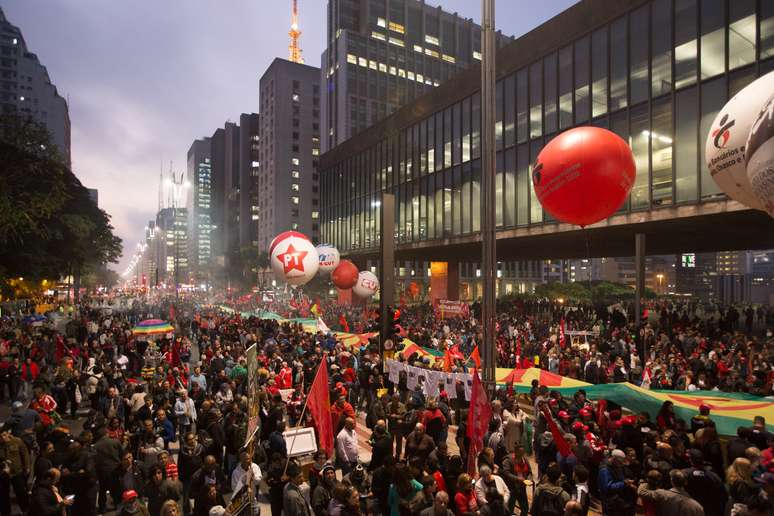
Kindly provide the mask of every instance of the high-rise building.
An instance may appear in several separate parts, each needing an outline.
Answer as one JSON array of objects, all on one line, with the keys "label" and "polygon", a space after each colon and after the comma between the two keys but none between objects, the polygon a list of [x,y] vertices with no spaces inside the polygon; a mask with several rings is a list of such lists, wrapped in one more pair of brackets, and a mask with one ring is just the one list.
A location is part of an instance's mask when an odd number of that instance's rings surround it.
[{"label": "high-rise building", "polygon": [[[480,26],[467,19],[427,4],[424,0],[329,0],[327,8],[327,47],[322,56],[322,83],[326,85],[322,101],[323,150],[328,150],[368,127],[406,103],[437,86],[481,58]],[[511,39],[498,33],[498,43],[503,44]]]},{"label": "high-rise building", "polygon": [[188,272],[188,212],[186,208],[180,207],[167,207],[160,210],[156,215],[155,231],[160,231],[159,236],[155,241],[156,249],[158,274],[160,282],[174,285],[188,283],[189,279]]},{"label": "high-rise building", "polygon": [[194,141],[188,151],[187,158],[187,180],[191,186],[187,192],[188,197],[187,206],[189,210],[188,232],[189,238],[189,265],[197,279],[204,279],[203,271],[210,263],[212,256],[212,244],[211,240],[213,195],[212,181],[211,140],[208,136]]},{"label": "high-rise building", "polygon": [[53,142],[57,147],[65,163],[69,166],[71,162],[70,118],[67,102],[58,92],[56,87],[51,81],[46,68],[40,62],[36,54],[29,51],[20,29],[9,22],[0,7],[0,114],[15,114],[30,117],[47,129]]},{"label": "high-rise building", "polygon": [[288,230],[300,231],[316,242],[319,238],[320,200],[318,166],[320,147],[320,69],[276,58],[260,79],[260,136],[258,157],[254,170],[257,174],[257,203],[251,206],[251,218],[258,223],[258,251],[267,251],[270,243],[276,234]]},{"label": "high-rise building", "polygon": [[254,246],[257,241],[257,184],[256,177],[259,162],[258,153],[260,118],[258,114],[241,114],[239,125],[230,121],[215,131],[210,139],[212,199],[210,208],[211,222],[211,260],[214,265],[225,267],[228,280],[235,280],[236,269],[241,263],[242,250]]}]

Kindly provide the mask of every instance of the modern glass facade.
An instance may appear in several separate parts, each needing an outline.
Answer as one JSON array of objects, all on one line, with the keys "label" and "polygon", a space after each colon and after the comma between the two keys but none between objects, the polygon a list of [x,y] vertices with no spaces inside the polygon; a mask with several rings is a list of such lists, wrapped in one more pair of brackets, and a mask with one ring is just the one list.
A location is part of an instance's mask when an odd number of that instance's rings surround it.
[{"label": "modern glass facade", "polygon": [[[505,229],[555,222],[542,210],[531,183],[531,165],[544,145],[563,129],[587,124],[608,128],[629,142],[636,158],[637,178],[630,196],[619,212],[635,212],[673,205],[705,202],[723,197],[703,163],[703,145],[712,120],[728,99],[758,76],[774,69],[774,2],[770,0],[633,0],[614,4],[631,6],[626,13],[602,26],[591,27],[583,36],[563,44],[530,62],[509,63],[498,57],[498,70],[513,69],[497,82],[497,188],[496,217],[498,228]],[[479,92],[475,92],[443,109],[390,133],[361,151],[322,160],[322,240],[334,243],[344,252],[377,247],[379,240],[379,201],[382,191],[396,195],[396,243],[402,244],[476,234],[480,229],[481,137]],[[530,51],[518,47],[520,40],[513,43],[520,56]],[[572,16],[572,9],[559,17]]]}]

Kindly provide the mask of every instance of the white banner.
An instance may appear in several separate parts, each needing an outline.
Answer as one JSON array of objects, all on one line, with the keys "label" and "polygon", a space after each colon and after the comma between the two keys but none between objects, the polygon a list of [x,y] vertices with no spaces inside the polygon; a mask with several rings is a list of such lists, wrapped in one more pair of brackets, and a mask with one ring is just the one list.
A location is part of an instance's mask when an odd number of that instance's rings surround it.
[{"label": "white banner", "polygon": [[421,386],[426,397],[438,397],[440,393],[439,384],[443,384],[444,388],[450,399],[456,399],[457,395],[456,381],[464,383],[466,401],[470,399],[472,382],[472,375],[464,373],[450,373],[415,367],[404,363],[388,359],[385,362],[388,373],[388,379],[397,385],[399,378],[400,371],[407,371],[407,386],[409,391],[413,391],[419,383]]}]

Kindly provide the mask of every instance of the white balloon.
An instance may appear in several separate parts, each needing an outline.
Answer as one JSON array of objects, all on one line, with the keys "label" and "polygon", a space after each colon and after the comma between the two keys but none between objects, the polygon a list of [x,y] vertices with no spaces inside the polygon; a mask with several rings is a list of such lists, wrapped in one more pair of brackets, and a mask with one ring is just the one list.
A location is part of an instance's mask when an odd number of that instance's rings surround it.
[{"label": "white balloon", "polygon": [[333,245],[327,244],[321,244],[316,247],[319,258],[319,271],[322,273],[329,274],[340,264],[340,253]]},{"label": "white balloon", "polygon": [[753,82],[738,93],[721,109],[712,124],[705,144],[705,160],[713,179],[723,191],[731,198],[751,208],[763,210],[763,206],[753,192],[746,172],[745,146],[751,127],[766,100],[774,93],[774,71]]},{"label": "white balloon", "polygon": [[747,175],[753,192],[769,214],[774,218],[774,95],[772,95],[764,105],[752,126],[746,145],[747,153]]},{"label": "white balloon", "polygon": [[357,282],[353,288],[353,292],[360,298],[370,298],[378,292],[379,288],[379,280],[371,271],[361,271],[358,276]]},{"label": "white balloon", "polygon": [[319,260],[316,249],[312,243],[303,235],[288,235],[274,243],[274,247],[271,253],[271,267],[277,279],[294,286],[304,285],[314,277],[319,267]]}]

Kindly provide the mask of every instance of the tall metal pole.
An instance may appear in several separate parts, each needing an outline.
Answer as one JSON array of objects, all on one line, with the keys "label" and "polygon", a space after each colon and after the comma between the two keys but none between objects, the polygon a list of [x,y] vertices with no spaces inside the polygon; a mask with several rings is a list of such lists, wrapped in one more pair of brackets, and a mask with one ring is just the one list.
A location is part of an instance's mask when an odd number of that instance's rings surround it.
[{"label": "tall metal pole", "polygon": [[395,290],[395,274],[394,239],[395,217],[395,195],[390,193],[383,193],[381,197],[380,214],[380,253],[381,257],[380,270],[380,308],[381,318],[379,331],[380,335],[380,346],[383,346],[389,332],[391,315],[388,308],[394,304]]},{"label": "tall metal pole", "polygon": [[638,346],[642,346],[639,351],[643,354],[643,367],[645,364],[646,356],[645,358],[646,351],[643,344],[640,340],[640,328],[642,321],[642,306],[641,302],[644,296],[645,286],[645,265],[646,243],[646,237],[644,233],[636,233],[635,238],[635,304],[634,308],[635,312],[635,336]]},{"label": "tall metal pole", "polygon": [[495,0],[482,0],[482,83],[481,87],[482,139],[481,143],[483,171],[482,175],[481,196],[482,271],[483,283],[482,315],[483,339],[481,346],[483,365],[483,381],[494,386],[496,366],[495,326],[496,312],[496,274],[495,193],[495,165],[496,161],[495,136],[495,27]]}]

